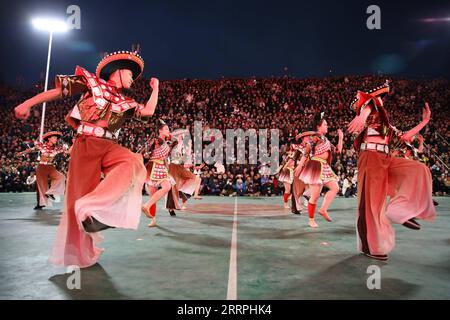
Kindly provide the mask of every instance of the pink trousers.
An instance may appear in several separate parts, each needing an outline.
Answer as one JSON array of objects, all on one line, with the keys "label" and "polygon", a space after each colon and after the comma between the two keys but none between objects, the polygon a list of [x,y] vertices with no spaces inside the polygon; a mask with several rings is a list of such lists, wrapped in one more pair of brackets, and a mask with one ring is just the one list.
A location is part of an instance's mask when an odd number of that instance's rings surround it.
[{"label": "pink trousers", "polygon": [[[49,260],[53,264],[66,266],[71,265],[86,267],[93,265],[98,261],[103,249],[97,248],[96,244],[102,240],[100,233],[85,233],[82,223],[87,217],[92,217],[109,226],[120,228],[137,229],[141,214],[142,190],[146,175],[146,171],[141,154],[134,153],[110,140],[93,137],[81,136],[76,139],[72,150],[70,159],[66,194],[63,214],[57,232],[55,243],[52,254]],[[106,177],[101,181],[101,173]]]},{"label": "pink trousers", "polygon": [[[395,247],[395,235],[392,223],[402,223],[413,217],[430,221],[434,220],[436,213],[432,198],[432,184],[430,171],[426,166],[416,161],[392,157],[382,153],[371,151],[362,151],[359,156],[358,163],[358,202],[357,225],[358,251],[375,255],[386,255]],[[386,206],[388,194],[391,198]]]},{"label": "pink trousers", "polygon": [[[38,164],[36,172],[36,180],[38,189],[39,199],[39,206],[48,206],[52,204],[46,196],[46,194],[51,195],[57,196],[64,195],[65,187],[65,176],[54,167],[56,166],[49,164],[48,165],[42,164]],[[49,178],[51,181],[49,189]]]}]

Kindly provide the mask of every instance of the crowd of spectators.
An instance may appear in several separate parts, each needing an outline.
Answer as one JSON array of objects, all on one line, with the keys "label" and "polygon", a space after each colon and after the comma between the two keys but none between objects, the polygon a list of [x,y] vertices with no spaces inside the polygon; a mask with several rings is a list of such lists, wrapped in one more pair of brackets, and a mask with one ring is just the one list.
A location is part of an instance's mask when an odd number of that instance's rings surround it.
[{"label": "crowd of spectators", "polygon": [[[118,142],[136,152],[143,146],[154,130],[157,118],[167,121],[171,130],[189,128],[192,132],[194,121],[201,121],[204,128],[220,129],[225,136],[225,129],[279,129],[279,148],[280,158],[291,140],[297,133],[310,129],[308,125],[312,116],[321,110],[325,110],[325,116],[329,124],[329,137],[332,143],[337,143],[337,128],[344,130],[355,114],[348,107],[358,90],[368,90],[385,82],[386,78],[378,76],[349,76],[339,77],[297,79],[289,77],[257,79],[230,79],[208,80],[186,79],[160,82],[160,95],[156,112],[150,124],[132,120],[127,122],[121,131]],[[420,121],[424,103],[428,101],[432,112],[431,121],[422,133],[426,144],[420,160],[429,166],[433,176],[433,187],[435,195],[448,195],[450,182],[448,174],[449,152],[450,82],[445,79],[410,79],[390,78],[392,91],[385,99],[385,105],[392,123],[398,128],[404,130],[412,128]],[[0,85],[0,192],[19,192],[35,190],[34,174],[36,166],[36,155],[32,153],[19,158],[16,153],[32,145],[38,137],[41,118],[41,107],[35,107],[29,120],[21,121],[14,118],[13,108],[42,89],[42,84],[37,84],[33,87],[26,89]],[[225,173],[217,173],[215,166],[205,166],[202,173],[202,194],[229,196],[240,195],[265,196],[278,195],[283,192],[283,184],[278,182],[277,175],[268,175],[261,171],[261,164],[247,164],[225,164]],[[331,165],[340,178],[341,196],[352,197],[356,195],[357,155],[352,147],[353,137],[345,133],[343,153]],[[61,143],[70,145],[75,133],[64,121],[64,117],[76,102],[75,97],[47,104],[45,127],[49,130],[60,130],[64,135]],[[139,79],[127,94],[144,104],[151,94],[148,79]],[[57,167],[64,173],[67,169],[67,156],[58,156]]]}]

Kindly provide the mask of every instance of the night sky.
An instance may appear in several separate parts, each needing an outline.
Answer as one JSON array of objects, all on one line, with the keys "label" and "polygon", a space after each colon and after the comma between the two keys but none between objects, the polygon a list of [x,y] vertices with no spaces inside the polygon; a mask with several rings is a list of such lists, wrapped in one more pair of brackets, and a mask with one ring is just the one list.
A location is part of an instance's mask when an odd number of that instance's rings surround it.
[{"label": "night sky", "polygon": [[[55,16],[67,19],[66,8],[71,4],[77,4],[81,9],[81,29],[54,36],[50,74],[51,79],[56,74],[71,74],[77,64],[94,71],[102,52],[131,49],[132,43],[140,43],[145,64],[144,75],[158,77],[163,80],[189,78],[216,79],[222,77],[263,77],[288,75],[298,77],[356,74],[389,74],[412,77],[450,77],[450,21],[442,18],[450,18],[450,1],[284,1],[280,0],[264,1],[152,1],[79,1],[0,1],[2,51],[0,81],[16,84],[18,76],[23,76],[27,85],[41,78],[45,70],[48,45],[48,33],[33,29],[30,21],[33,16]],[[381,30],[368,30],[366,8],[374,3],[381,7]]]}]

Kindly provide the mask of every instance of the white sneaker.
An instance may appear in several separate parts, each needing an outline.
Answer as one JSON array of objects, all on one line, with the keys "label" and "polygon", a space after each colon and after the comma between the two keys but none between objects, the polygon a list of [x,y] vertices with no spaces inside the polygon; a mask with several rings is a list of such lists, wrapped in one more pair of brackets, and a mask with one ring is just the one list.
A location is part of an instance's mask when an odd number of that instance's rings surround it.
[{"label": "white sneaker", "polygon": [[149,228],[154,227],[156,227],[156,220],[154,217],[149,225],[148,223],[148,226]]},{"label": "white sneaker", "polygon": [[187,206],[186,205],[182,205],[181,210],[186,210],[187,208]]},{"label": "white sneaker", "polygon": [[308,223],[311,228],[317,228],[318,226],[316,222],[314,221],[315,220],[310,218]]},{"label": "white sneaker", "polygon": [[288,203],[284,203],[284,208],[286,209],[290,209],[290,207]]}]

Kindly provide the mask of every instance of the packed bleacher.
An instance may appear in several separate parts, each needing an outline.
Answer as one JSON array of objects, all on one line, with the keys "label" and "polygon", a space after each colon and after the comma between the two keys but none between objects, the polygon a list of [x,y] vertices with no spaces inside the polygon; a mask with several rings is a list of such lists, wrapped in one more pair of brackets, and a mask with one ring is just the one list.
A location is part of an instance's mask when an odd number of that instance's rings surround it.
[{"label": "packed bleacher", "polygon": [[[340,178],[341,195],[350,197],[356,195],[357,155],[352,147],[353,137],[345,132],[346,126],[355,115],[348,107],[358,90],[368,90],[385,82],[387,78],[374,76],[347,76],[349,77],[310,78],[302,79],[288,78],[197,80],[191,79],[160,81],[160,92],[158,106],[152,122],[146,123],[132,120],[127,122],[120,134],[119,143],[135,151],[140,149],[154,130],[156,119],[160,118],[167,122],[171,129],[188,128],[192,131],[194,121],[201,121],[204,127],[219,129],[225,134],[225,129],[279,129],[280,142],[279,147],[280,159],[289,142],[298,133],[310,129],[308,125],[314,113],[324,110],[329,124],[329,137],[332,143],[337,143],[337,128],[344,129],[344,153],[333,164],[333,168]],[[390,78],[392,93],[385,98],[385,105],[392,123],[399,129],[406,130],[420,122],[425,101],[429,103],[432,112],[431,121],[421,132],[425,139],[425,148],[419,159],[429,166],[433,176],[433,191],[435,195],[448,195],[450,183],[448,173],[449,155],[450,81],[443,79],[410,79]],[[33,177],[36,165],[36,154],[29,154],[19,158],[16,153],[30,147],[38,137],[41,118],[41,106],[33,108],[30,118],[24,121],[15,119],[13,110],[15,106],[42,90],[42,83],[27,89],[0,85],[0,192],[14,192],[35,191]],[[218,173],[212,164],[203,168],[201,194],[230,196],[238,195],[268,196],[282,194],[284,185],[278,182],[277,175],[271,176],[263,173],[259,164],[225,165],[225,173]],[[64,117],[76,102],[74,98],[47,103],[45,126],[47,130],[60,130],[64,135],[62,143],[71,145],[74,132],[64,121]],[[144,104],[152,93],[147,79],[139,79],[127,94]],[[67,168],[67,158],[61,155],[57,160],[57,167],[64,172]]]}]

